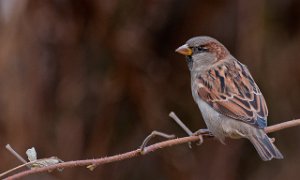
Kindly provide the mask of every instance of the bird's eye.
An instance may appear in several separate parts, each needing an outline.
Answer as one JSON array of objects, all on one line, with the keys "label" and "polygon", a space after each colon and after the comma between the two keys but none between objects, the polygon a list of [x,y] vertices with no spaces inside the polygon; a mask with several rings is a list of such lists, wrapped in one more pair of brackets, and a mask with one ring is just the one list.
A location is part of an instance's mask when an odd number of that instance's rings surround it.
[{"label": "bird's eye", "polygon": [[198,52],[199,51],[203,51],[203,47],[197,47]]},{"label": "bird's eye", "polygon": [[208,49],[206,47],[202,46],[197,46],[199,47],[194,47],[193,51],[195,52],[193,53],[200,53],[208,51]]}]

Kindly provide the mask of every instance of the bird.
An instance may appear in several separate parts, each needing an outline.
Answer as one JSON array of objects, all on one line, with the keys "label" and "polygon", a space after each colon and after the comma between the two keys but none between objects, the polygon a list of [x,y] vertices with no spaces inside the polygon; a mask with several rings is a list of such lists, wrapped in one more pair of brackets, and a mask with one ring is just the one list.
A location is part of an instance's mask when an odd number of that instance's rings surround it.
[{"label": "bird", "polygon": [[225,144],[225,138],[230,138],[234,139],[245,138],[249,140],[253,145],[263,161],[268,161],[272,159],[284,159],[281,153],[264,131],[267,124],[268,109],[263,95],[246,66],[233,57],[226,47],[217,40],[208,36],[197,36],[190,39],[183,45],[177,48],[175,52],[184,55],[191,75],[191,85],[192,95],[201,112],[202,116],[209,131],[214,136],[219,139],[221,143]]}]

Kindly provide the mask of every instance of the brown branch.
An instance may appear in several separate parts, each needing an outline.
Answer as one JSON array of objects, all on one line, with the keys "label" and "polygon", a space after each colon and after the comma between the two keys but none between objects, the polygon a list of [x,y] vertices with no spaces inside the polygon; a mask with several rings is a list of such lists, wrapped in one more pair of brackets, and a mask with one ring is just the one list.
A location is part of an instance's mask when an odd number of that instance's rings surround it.
[{"label": "brown branch", "polygon": [[268,133],[270,133],[278,131],[289,128],[293,127],[298,126],[300,125],[300,119],[295,119],[297,120],[292,120],[281,123],[267,127],[266,129],[265,127],[265,132]]},{"label": "brown branch", "polygon": [[[6,178],[7,180],[12,179],[16,179],[24,177],[33,174],[50,171],[61,168],[70,168],[80,166],[89,166],[91,165],[95,167],[95,166],[116,162],[121,161],[126,159],[130,159],[136,157],[150,153],[160,149],[190,142],[194,142],[199,140],[199,136],[188,136],[190,137],[185,137],[169,140],[167,140],[162,142],[156,143],[145,148],[142,154],[140,149],[137,149],[132,151],[117,155],[106,157],[95,159],[79,160],[64,162],[57,164],[39,168],[27,170],[24,171],[13,175]],[[264,129],[268,133],[269,133],[300,125],[300,119],[296,119],[298,120],[293,120],[270,126]]]}]

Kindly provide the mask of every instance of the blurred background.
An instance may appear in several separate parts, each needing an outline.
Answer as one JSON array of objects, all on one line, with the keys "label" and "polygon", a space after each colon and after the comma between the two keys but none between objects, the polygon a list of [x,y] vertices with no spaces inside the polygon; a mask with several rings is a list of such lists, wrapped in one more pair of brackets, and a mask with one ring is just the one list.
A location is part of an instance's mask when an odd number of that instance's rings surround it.
[{"label": "blurred background", "polygon": [[[173,110],[194,131],[205,126],[197,106],[193,101],[190,89],[190,76],[184,58],[173,51],[194,35],[208,35],[214,37],[224,44],[236,58],[248,66],[265,97],[269,108],[269,124],[274,124],[300,117],[300,53],[300,0],[260,0],[246,1],[238,0],[228,1],[214,0],[210,1],[190,0],[183,1],[177,0],[51,0],[0,0],[0,172],[4,171],[20,164],[5,148],[6,143],[10,144],[25,157],[25,151],[32,146],[36,148],[39,158],[57,156],[65,161],[72,160],[93,158],[112,155],[136,149],[151,131],[156,130],[185,137],[184,133],[167,115]],[[148,155],[99,167],[92,172],[83,167],[67,169],[60,173],[42,174],[31,176],[27,179],[90,179],[127,180],[152,179],[163,180],[167,179],[186,180],[211,179],[298,179],[300,175],[300,135],[298,126],[269,135],[276,138],[276,144],[286,158],[269,162],[262,162],[252,146],[247,140],[228,140],[225,146],[216,140],[208,140],[201,146],[195,146],[190,150],[186,144],[164,149]],[[156,138],[153,142],[163,139]]]}]

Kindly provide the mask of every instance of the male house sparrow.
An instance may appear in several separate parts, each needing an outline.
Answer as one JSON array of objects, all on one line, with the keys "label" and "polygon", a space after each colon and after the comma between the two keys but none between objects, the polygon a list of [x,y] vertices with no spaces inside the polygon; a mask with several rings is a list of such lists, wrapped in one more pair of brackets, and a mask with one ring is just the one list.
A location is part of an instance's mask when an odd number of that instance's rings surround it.
[{"label": "male house sparrow", "polygon": [[282,159],[283,156],[263,130],[267,125],[267,119],[268,111],[264,97],[256,84],[246,66],[241,63],[232,56],[225,46],[213,38],[205,36],[199,36],[190,39],[183,45],[176,49],[176,52],[185,55],[191,75],[191,86],[193,98],[198,105],[209,131],[223,143],[225,137],[236,138],[248,138],[254,146],[263,161],[271,160],[273,158]]}]

